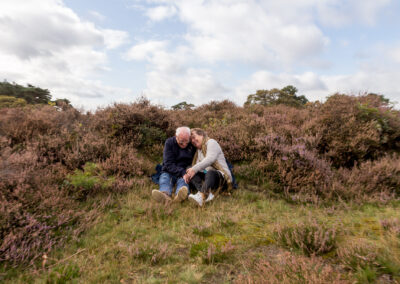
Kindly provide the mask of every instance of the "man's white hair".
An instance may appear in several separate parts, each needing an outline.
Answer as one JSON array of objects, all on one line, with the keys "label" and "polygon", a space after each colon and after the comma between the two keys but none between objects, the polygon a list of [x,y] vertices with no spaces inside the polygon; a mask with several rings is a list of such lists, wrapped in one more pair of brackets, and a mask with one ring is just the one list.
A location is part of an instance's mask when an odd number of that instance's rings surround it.
[{"label": "man's white hair", "polygon": [[175,135],[178,136],[182,134],[187,133],[190,137],[191,132],[190,134],[190,128],[185,126],[181,126],[183,127],[178,127],[176,130],[176,131]]}]

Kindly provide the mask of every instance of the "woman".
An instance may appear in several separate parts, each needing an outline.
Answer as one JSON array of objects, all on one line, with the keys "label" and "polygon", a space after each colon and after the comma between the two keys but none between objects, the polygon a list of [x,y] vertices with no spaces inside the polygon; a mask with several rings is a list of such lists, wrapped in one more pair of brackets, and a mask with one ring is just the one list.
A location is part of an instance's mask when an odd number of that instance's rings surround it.
[{"label": "woman", "polygon": [[216,140],[208,138],[207,134],[204,130],[197,128],[191,129],[191,142],[197,149],[193,161],[192,167],[187,170],[187,173],[184,177],[186,182],[191,182],[189,183],[199,191],[195,194],[190,194],[188,198],[192,203],[201,207],[204,203],[212,200],[214,196],[211,192],[211,190],[231,189],[232,185],[232,176],[221,148]]}]

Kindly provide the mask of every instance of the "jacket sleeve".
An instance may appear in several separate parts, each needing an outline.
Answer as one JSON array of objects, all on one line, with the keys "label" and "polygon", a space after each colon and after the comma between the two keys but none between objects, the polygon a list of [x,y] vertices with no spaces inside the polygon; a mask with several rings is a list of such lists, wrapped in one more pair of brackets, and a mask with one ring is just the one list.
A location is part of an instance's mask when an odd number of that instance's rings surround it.
[{"label": "jacket sleeve", "polygon": [[218,142],[213,139],[210,139],[207,143],[207,152],[206,156],[203,160],[192,167],[192,169],[196,172],[201,171],[210,166],[216,161],[217,161],[219,152],[221,152],[222,151],[218,143]]},{"label": "jacket sleeve", "polygon": [[177,166],[176,162],[176,158],[173,149],[173,140],[171,139],[166,141],[164,146],[163,157],[163,162],[164,170],[165,170],[171,174],[178,177],[182,177],[186,173],[186,169],[182,167]]}]

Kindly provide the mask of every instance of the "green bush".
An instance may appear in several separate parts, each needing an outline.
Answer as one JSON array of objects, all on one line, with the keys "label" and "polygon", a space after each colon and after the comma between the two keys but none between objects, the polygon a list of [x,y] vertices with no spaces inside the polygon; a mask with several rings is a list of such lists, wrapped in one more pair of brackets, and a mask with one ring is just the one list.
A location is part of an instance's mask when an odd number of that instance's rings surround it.
[{"label": "green bush", "polygon": [[1,95],[0,96],[0,108],[6,108],[21,107],[25,106],[27,104],[25,100],[21,98],[17,98],[9,96]]}]

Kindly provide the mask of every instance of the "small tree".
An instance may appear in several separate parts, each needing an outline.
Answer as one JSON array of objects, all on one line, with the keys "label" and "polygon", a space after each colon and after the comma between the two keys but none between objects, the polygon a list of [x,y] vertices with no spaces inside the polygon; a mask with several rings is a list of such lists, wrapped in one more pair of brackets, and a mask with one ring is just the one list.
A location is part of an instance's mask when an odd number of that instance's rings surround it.
[{"label": "small tree", "polygon": [[188,110],[193,108],[194,106],[194,104],[189,104],[185,101],[181,102],[171,107],[174,110]]},{"label": "small tree", "polygon": [[24,99],[28,104],[47,104],[51,100],[51,96],[49,90],[40,88],[29,84],[25,87],[21,85],[14,83],[12,84],[5,81],[0,83],[0,94],[7,96]]},{"label": "small tree", "polygon": [[289,85],[281,89],[276,88],[269,90],[257,90],[255,94],[248,95],[245,105],[260,104],[265,106],[276,105],[282,104],[295,107],[301,107],[305,105],[308,101],[304,95],[298,97],[296,94],[298,90],[296,87]]}]

